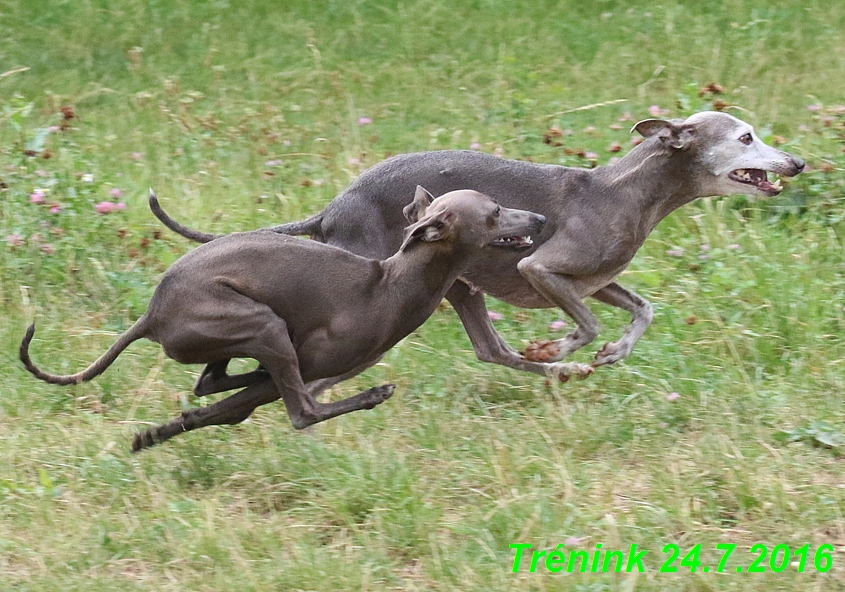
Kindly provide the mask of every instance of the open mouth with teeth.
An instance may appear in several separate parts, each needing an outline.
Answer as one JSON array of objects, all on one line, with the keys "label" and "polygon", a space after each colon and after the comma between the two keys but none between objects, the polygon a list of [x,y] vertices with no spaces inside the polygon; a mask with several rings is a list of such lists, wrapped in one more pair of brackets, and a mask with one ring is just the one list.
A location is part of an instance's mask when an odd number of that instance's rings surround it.
[{"label": "open mouth with teeth", "polygon": [[534,245],[531,236],[509,236],[496,239],[489,244],[494,247],[513,249],[527,249]]},{"label": "open mouth with teeth", "polygon": [[780,179],[777,179],[773,182],[768,181],[767,172],[760,169],[738,169],[728,173],[728,178],[736,182],[751,186],[769,196],[774,196],[780,193],[782,189]]}]

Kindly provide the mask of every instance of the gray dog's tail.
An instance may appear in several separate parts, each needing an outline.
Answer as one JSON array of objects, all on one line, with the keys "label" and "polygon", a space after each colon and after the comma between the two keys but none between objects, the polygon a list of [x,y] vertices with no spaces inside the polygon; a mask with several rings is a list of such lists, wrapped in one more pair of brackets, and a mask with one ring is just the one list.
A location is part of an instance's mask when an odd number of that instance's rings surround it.
[{"label": "gray dog's tail", "polygon": [[[149,199],[149,206],[153,214],[168,228],[174,232],[190,240],[201,243],[206,243],[222,236],[203,232],[189,228],[177,222],[164,212],[160,205],[154,192],[150,188]],[[321,228],[322,212],[304,220],[277,226],[267,229],[277,233],[289,235],[308,235],[317,240],[324,242]]]},{"label": "gray dog's tail", "polygon": [[178,234],[195,242],[206,243],[211,241],[220,236],[195,230],[182,225],[171,218],[164,212],[160,205],[154,192],[150,188],[149,195],[149,206],[153,214],[168,228]]},{"label": "gray dog's tail", "polygon": [[321,212],[303,220],[284,224],[269,228],[272,232],[295,236],[308,235],[313,239],[322,242],[326,242],[322,230],[323,212]]},{"label": "gray dog's tail", "polygon": [[123,334],[118,339],[113,345],[92,364],[84,370],[75,374],[67,375],[55,375],[44,372],[34,365],[29,356],[29,346],[34,334],[35,324],[30,324],[21,343],[19,356],[27,370],[36,377],[50,384],[66,385],[77,384],[90,380],[102,373],[111,365],[122,351],[131,343],[143,337],[147,329],[146,322],[147,318],[145,314]]}]

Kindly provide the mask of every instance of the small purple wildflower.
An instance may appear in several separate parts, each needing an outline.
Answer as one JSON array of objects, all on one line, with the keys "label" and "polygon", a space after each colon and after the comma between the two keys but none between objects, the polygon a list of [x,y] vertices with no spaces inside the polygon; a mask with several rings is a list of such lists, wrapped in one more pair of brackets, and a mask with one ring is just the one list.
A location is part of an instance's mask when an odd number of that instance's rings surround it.
[{"label": "small purple wildflower", "polygon": [[6,236],[6,241],[8,246],[15,247],[23,246],[25,243],[24,237],[21,234],[15,233]]},{"label": "small purple wildflower", "polygon": [[108,201],[104,201],[95,205],[96,212],[102,215],[110,213],[115,209],[115,203]]},{"label": "small purple wildflower", "polygon": [[676,248],[674,249],[670,249],[666,250],[666,254],[670,256],[677,257],[683,257],[686,251],[682,248]]},{"label": "small purple wildflower", "polygon": [[670,402],[673,402],[681,398],[680,394],[676,392],[672,392],[667,395],[666,400]]},{"label": "small purple wildflower", "polygon": [[578,546],[581,542],[581,540],[577,537],[569,537],[563,542],[567,546]]},{"label": "small purple wildflower", "polygon": [[348,159],[348,164],[353,165],[359,165],[360,163],[360,159],[358,158],[352,157]]},{"label": "small purple wildflower", "polygon": [[561,319],[562,320],[557,320],[552,322],[549,324],[549,328],[554,331],[558,331],[562,330],[566,327],[567,323],[566,321]]},{"label": "small purple wildflower", "polygon": [[274,159],[267,161],[264,166],[271,167],[277,167],[281,165],[282,164],[282,160],[278,159]]},{"label": "small purple wildflower", "polygon": [[496,321],[503,320],[504,318],[504,314],[494,311],[488,311],[488,316],[491,321]]},{"label": "small purple wildflower", "polygon": [[41,246],[41,251],[48,255],[52,255],[55,251],[55,249],[53,245],[49,243],[46,243]]},{"label": "small purple wildflower", "polygon": [[473,150],[480,150],[482,146],[481,145],[479,142],[472,142],[470,146],[470,149]]},{"label": "small purple wildflower", "polygon": [[136,161],[138,161],[142,159],[144,155],[140,152],[136,152],[131,153],[131,158]]},{"label": "small purple wildflower", "polygon": [[42,204],[46,201],[44,193],[39,191],[35,191],[30,194],[30,202],[34,204]]},{"label": "small purple wildflower", "polygon": [[112,188],[110,191],[110,195],[114,198],[119,198],[121,195],[121,190],[118,188]]},{"label": "small purple wildflower", "polygon": [[584,156],[587,160],[598,160],[599,156],[597,153],[593,152],[586,152]]},{"label": "small purple wildflower", "polygon": [[119,203],[115,204],[115,208],[119,210],[125,210],[127,206],[126,205],[126,204],[122,202],[117,202]]},{"label": "small purple wildflower", "polygon": [[817,104],[809,104],[811,105],[807,105],[807,110],[811,112],[817,112],[821,110],[822,106],[823,105]]},{"label": "small purple wildflower", "polygon": [[362,126],[367,125],[372,123],[372,119],[368,117],[360,117],[358,120],[358,124]]},{"label": "small purple wildflower", "polygon": [[49,212],[52,214],[57,214],[59,213],[61,208],[60,204],[54,204],[50,206]]},{"label": "small purple wildflower", "polygon": [[48,127],[48,131],[51,133],[56,133],[60,131],[61,130],[60,126],[57,126],[53,125],[55,126],[50,126]]}]

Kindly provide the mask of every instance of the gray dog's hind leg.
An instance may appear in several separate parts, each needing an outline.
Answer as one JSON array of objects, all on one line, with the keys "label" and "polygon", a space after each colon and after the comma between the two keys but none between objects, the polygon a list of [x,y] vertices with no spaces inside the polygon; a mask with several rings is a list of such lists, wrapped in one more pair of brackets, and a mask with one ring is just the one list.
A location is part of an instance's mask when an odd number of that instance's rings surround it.
[{"label": "gray dog's hind leg", "polygon": [[574,363],[545,363],[527,360],[507,344],[496,331],[490,320],[484,299],[484,295],[479,292],[473,293],[467,284],[461,281],[456,281],[447,293],[446,298],[451,304],[461,319],[478,359],[485,362],[491,362],[518,370],[531,372],[539,375],[553,377],[565,382],[572,376],[584,378],[592,373],[593,369],[589,365]]},{"label": "gray dog's hind leg", "polygon": [[270,376],[260,365],[255,371],[234,375],[229,375],[226,370],[230,359],[206,365],[193,390],[195,396],[201,397],[216,393],[247,387]]},{"label": "gray dog's hind leg", "polygon": [[464,324],[477,357],[481,361],[507,365],[522,358],[517,351],[509,346],[496,331],[490,320],[483,293],[479,292],[474,293],[465,282],[459,280],[454,283],[445,296],[457,313]]},{"label": "gray dog's hind leg", "polygon": [[606,343],[596,354],[593,366],[612,364],[628,356],[631,352],[635,344],[651,323],[653,318],[653,310],[650,303],[635,293],[626,289],[615,283],[611,283],[591,296],[604,303],[623,309],[631,314],[631,322],[626,328],[622,336],[618,341],[611,343]]}]

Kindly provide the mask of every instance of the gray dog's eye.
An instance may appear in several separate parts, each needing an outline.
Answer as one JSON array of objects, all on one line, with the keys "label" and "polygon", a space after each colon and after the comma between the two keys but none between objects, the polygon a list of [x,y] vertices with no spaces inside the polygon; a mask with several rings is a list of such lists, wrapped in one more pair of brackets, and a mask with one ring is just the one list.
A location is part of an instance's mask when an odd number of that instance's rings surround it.
[{"label": "gray dog's eye", "polygon": [[501,207],[499,206],[497,206],[493,214],[493,215],[498,217],[499,216],[501,211]]},{"label": "gray dog's eye", "polygon": [[748,145],[752,143],[753,139],[750,133],[747,133],[742,136],[739,139],[742,143]]}]

